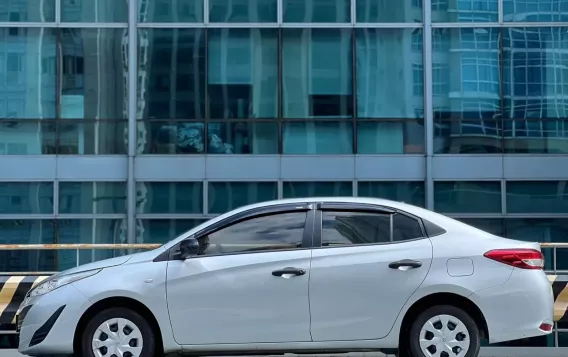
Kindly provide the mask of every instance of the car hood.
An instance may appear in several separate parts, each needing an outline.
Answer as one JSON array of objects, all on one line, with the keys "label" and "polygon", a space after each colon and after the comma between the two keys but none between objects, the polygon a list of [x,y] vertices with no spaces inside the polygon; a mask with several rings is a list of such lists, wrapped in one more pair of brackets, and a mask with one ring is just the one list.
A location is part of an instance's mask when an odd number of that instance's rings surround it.
[{"label": "car hood", "polygon": [[55,275],[65,275],[77,273],[85,271],[106,268],[121,265],[125,263],[134,257],[134,256],[138,254],[135,254],[117,257],[98,261],[86,264],[73,268],[63,271]]}]

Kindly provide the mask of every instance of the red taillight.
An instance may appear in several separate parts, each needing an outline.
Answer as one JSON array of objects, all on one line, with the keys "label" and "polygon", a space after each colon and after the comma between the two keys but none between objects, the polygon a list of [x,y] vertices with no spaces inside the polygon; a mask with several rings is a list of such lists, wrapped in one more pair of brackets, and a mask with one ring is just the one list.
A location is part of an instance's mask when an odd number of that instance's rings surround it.
[{"label": "red taillight", "polygon": [[512,266],[523,269],[543,269],[544,265],[544,257],[541,251],[532,249],[498,249],[496,250],[492,250],[484,254],[485,257]]},{"label": "red taillight", "polygon": [[550,324],[546,323],[542,323],[539,327],[539,329],[543,331],[548,332],[552,331],[553,326]]}]

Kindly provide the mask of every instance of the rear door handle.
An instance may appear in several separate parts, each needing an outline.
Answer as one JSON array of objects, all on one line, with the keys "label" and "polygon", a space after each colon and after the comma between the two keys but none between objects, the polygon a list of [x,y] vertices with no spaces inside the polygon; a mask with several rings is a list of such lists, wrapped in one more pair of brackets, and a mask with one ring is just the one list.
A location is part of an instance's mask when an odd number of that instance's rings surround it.
[{"label": "rear door handle", "polygon": [[389,268],[393,269],[408,268],[418,268],[422,266],[422,262],[414,260],[406,259],[405,259],[389,263]]},{"label": "rear door handle", "polygon": [[281,277],[300,276],[305,274],[307,270],[298,268],[291,267],[287,267],[285,268],[273,271],[272,274],[274,276]]}]

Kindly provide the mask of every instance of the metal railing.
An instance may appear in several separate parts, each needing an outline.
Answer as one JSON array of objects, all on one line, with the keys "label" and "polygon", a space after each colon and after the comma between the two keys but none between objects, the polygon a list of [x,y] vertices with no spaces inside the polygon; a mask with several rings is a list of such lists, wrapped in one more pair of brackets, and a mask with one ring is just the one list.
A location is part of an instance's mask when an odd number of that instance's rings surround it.
[{"label": "metal railing", "polygon": [[[0,251],[7,250],[75,250],[76,254],[76,266],[80,266],[80,250],[130,250],[147,249],[145,250],[155,249],[161,246],[160,244],[0,244]],[[541,248],[545,256],[548,249],[552,249],[552,265],[551,269],[544,269],[547,274],[568,274],[568,269],[557,269],[557,256],[558,249],[568,249],[568,242],[566,243],[540,243]],[[57,272],[37,271],[39,272],[0,272],[0,275],[53,274]],[[550,258],[548,256],[547,262]]]}]

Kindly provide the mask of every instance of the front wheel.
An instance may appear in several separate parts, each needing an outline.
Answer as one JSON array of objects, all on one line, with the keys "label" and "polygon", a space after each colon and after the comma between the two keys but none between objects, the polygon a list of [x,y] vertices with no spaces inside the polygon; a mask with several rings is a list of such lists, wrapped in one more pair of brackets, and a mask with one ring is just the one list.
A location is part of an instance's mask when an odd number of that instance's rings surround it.
[{"label": "front wheel", "polygon": [[126,308],[117,307],[104,310],[93,317],[89,322],[86,327],[81,340],[81,356],[86,357],[154,357],[155,345],[155,339],[154,334],[150,325],[141,315],[134,311]]},{"label": "front wheel", "polygon": [[409,335],[409,346],[412,357],[478,357],[481,343],[479,330],[475,322],[471,316],[463,310],[453,306],[441,305],[443,306],[435,306],[427,309],[419,315],[412,325]]}]

